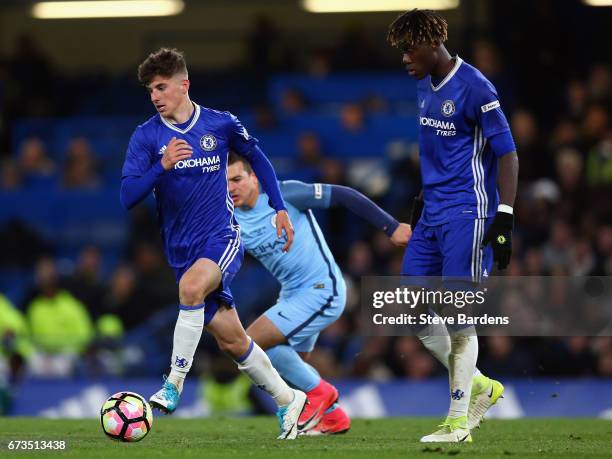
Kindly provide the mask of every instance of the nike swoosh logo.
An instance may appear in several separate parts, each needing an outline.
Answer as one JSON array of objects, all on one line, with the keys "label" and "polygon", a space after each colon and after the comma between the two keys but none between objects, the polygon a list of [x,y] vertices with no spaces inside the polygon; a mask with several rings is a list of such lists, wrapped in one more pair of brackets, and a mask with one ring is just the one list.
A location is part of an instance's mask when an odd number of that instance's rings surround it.
[{"label": "nike swoosh logo", "polygon": [[492,384],[491,390],[488,396],[490,398],[492,398],[493,393],[494,389]]},{"label": "nike swoosh logo", "polygon": [[459,442],[463,442],[468,438],[470,434],[468,433],[466,436],[459,440]]},{"label": "nike swoosh logo", "polygon": [[280,312],[279,310],[278,315],[281,317],[287,320],[291,320],[289,318],[282,314],[284,313],[281,310]]},{"label": "nike swoosh logo", "polygon": [[302,429],[307,425],[320,414],[321,408],[318,408],[309,419],[302,423],[299,422],[299,419],[298,422],[298,429]]}]

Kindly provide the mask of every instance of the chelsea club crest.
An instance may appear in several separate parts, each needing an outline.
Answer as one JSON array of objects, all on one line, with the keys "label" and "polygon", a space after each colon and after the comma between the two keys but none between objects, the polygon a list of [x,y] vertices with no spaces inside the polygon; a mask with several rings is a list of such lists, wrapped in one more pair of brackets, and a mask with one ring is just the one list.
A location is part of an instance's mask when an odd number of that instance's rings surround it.
[{"label": "chelsea club crest", "polygon": [[447,100],[442,103],[441,108],[441,112],[444,116],[448,117],[454,114],[455,112],[455,106],[452,100]]},{"label": "chelsea club crest", "polygon": [[217,143],[216,139],[213,135],[209,134],[205,134],[207,135],[202,136],[200,140],[200,144],[201,148],[205,151],[211,151],[215,149],[217,145]]}]

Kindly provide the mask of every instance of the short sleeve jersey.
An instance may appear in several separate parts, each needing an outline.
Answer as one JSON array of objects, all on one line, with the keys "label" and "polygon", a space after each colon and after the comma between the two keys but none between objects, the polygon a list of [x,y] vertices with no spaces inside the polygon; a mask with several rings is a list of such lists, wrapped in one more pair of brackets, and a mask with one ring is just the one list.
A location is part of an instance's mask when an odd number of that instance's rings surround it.
[{"label": "short sleeve jersey", "polygon": [[191,158],[177,162],[172,169],[163,173],[156,181],[154,189],[161,235],[168,262],[173,268],[182,268],[195,261],[198,252],[211,237],[238,237],[239,227],[234,218],[234,207],[228,191],[227,172],[228,153],[230,149],[247,156],[257,143],[257,139],[251,137],[236,117],[230,113],[217,111],[194,104],[194,113],[188,125],[173,125],[158,114],[136,128],[130,140],[121,176],[143,176],[162,156],[172,137],[185,140],[194,150]]},{"label": "short sleeve jersey", "polygon": [[485,218],[495,214],[499,200],[497,189],[497,158],[486,139],[509,130],[509,125],[501,108],[495,88],[477,69],[456,57],[456,63],[447,76],[435,86],[429,76],[421,80],[417,84],[417,99],[419,115],[419,147],[425,206],[421,220],[427,225],[439,225],[453,219],[462,217]]}]

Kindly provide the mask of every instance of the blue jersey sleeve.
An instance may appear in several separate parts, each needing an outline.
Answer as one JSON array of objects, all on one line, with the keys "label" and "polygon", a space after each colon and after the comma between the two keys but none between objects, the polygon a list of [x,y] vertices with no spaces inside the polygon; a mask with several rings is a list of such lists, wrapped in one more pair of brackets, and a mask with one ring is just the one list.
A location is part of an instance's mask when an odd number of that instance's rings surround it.
[{"label": "blue jersey sleeve", "polygon": [[153,156],[151,147],[144,134],[142,127],[138,127],[133,134],[129,142],[124,163],[122,170],[122,178],[133,176],[139,177],[145,175],[153,165],[152,157]]},{"label": "blue jersey sleeve", "polygon": [[280,181],[280,188],[285,200],[300,210],[324,208],[330,207],[331,197],[331,189],[330,185],[317,183],[315,184],[309,184],[295,180]]},{"label": "blue jersey sleeve", "polygon": [[225,112],[229,115],[228,132],[228,141],[231,149],[242,156],[248,156],[249,154],[258,143],[257,139],[251,136],[236,116],[228,112]]},{"label": "blue jersey sleeve", "polygon": [[257,139],[249,135],[246,129],[236,117],[227,111],[226,113],[229,117],[228,130],[228,141],[231,149],[248,160],[263,187],[264,191],[268,194],[271,207],[277,211],[286,210],[278,184],[275,172],[271,164],[261,149],[259,148]]},{"label": "blue jersey sleeve", "polygon": [[358,216],[366,220],[376,227],[384,231],[390,237],[400,224],[394,218],[365,196],[352,188],[338,185],[320,184],[309,184],[293,180],[281,182],[280,186],[285,200],[301,210],[323,208],[328,208],[332,206],[342,206],[348,209]]},{"label": "blue jersey sleeve", "polygon": [[471,108],[470,113],[472,119],[482,128],[484,137],[489,139],[497,134],[510,130],[508,122],[501,108],[496,90],[490,82],[484,80],[478,82],[472,86],[469,104]]}]

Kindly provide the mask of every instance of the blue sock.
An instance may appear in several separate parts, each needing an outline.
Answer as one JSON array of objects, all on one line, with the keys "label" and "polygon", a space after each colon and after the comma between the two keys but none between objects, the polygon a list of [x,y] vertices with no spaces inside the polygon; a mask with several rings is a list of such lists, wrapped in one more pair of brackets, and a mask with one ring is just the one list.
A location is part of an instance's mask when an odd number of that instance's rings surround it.
[{"label": "blue sock", "polygon": [[328,414],[332,412],[339,407],[338,403],[334,403],[333,405],[328,408],[325,412],[325,414]]},{"label": "blue sock", "polygon": [[320,381],[321,378],[319,373],[313,366],[308,363],[304,361],[304,363],[310,370],[316,374]]},{"label": "blue sock", "polygon": [[304,392],[307,392],[315,388],[320,383],[320,377],[316,371],[310,365],[306,364],[296,351],[291,347],[287,345],[278,345],[267,350],[266,352],[275,368],[283,379],[284,379],[292,386]]}]

